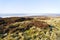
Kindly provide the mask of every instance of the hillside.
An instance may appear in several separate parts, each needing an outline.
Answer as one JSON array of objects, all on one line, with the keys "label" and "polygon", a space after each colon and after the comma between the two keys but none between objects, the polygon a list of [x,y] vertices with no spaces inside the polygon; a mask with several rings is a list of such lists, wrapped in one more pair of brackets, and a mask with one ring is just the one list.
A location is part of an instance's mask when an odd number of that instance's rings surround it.
[{"label": "hillside", "polygon": [[60,40],[60,17],[48,17],[42,16],[38,17],[40,16],[36,16],[34,17],[16,17],[4,18],[0,18],[0,40]]}]

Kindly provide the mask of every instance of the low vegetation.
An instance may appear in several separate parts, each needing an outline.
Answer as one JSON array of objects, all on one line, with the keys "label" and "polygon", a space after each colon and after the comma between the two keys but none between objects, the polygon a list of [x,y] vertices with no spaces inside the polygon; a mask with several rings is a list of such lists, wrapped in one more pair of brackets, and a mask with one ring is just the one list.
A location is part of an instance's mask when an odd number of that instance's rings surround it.
[{"label": "low vegetation", "polygon": [[[12,17],[10,18],[1,18],[0,21],[0,40],[60,40],[60,18],[57,19],[52,17],[49,17],[49,19],[46,19],[43,17],[41,18],[39,17],[37,18],[35,17],[30,18],[32,17]],[[37,19],[39,18],[40,18],[41,19]],[[44,18],[44,20],[42,19],[43,18]],[[48,17],[47,16],[47,18],[48,18]],[[58,21],[58,19],[59,19],[59,20]]]}]

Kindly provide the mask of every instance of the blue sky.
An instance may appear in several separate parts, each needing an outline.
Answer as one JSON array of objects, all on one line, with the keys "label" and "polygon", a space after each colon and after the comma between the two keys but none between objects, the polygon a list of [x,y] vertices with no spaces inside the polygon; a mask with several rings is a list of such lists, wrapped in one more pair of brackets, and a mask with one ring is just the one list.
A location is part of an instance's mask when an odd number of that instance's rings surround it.
[{"label": "blue sky", "polygon": [[14,14],[19,13],[17,14],[22,13],[28,14],[27,13],[35,14],[39,14],[44,13],[42,14],[46,13],[50,13],[48,14],[53,13],[53,14],[56,13],[60,13],[60,0],[0,0],[0,15],[1,13],[4,14],[10,14],[14,13],[12,14],[16,13]]}]

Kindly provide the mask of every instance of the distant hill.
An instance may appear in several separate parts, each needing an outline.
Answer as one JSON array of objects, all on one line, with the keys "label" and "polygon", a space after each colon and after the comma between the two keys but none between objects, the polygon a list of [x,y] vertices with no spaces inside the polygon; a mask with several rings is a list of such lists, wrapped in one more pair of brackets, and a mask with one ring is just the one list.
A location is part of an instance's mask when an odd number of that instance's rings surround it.
[{"label": "distant hill", "polygon": [[48,14],[50,13],[37,13],[35,14],[31,13],[33,14],[28,13],[28,14],[23,13],[17,14],[19,13],[13,14],[14,13],[10,14],[0,14],[0,17],[4,18],[7,17],[20,17],[31,16],[52,16],[53,17],[60,16],[60,13],[52,14],[54,13]]}]

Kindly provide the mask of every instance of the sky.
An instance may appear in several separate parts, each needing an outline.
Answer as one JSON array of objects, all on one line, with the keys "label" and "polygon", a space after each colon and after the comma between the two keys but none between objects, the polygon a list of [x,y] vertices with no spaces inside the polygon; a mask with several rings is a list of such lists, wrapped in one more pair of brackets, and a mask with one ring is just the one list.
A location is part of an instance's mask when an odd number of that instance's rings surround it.
[{"label": "sky", "polygon": [[10,14],[18,14],[22,13],[27,14],[45,14],[46,13],[50,14],[54,13],[52,14],[59,13],[60,13],[60,0],[0,0],[0,14],[7,14],[5,15]]}]

